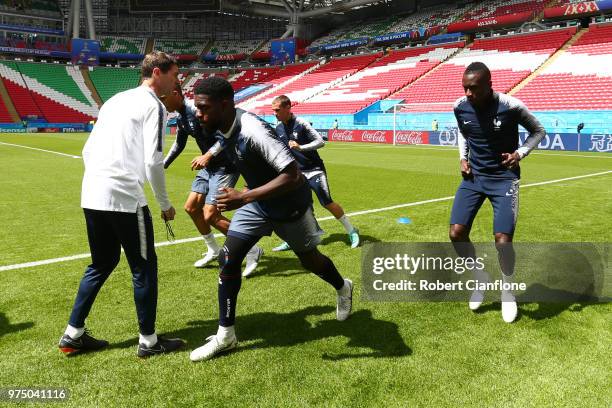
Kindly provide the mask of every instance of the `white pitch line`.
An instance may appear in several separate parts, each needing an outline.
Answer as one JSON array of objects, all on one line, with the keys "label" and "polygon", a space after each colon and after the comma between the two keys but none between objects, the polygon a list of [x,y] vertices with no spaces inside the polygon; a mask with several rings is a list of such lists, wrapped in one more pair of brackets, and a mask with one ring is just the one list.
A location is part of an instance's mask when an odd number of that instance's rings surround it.
[{"label": "white pitch line", "polygon": [[[335,145],[326,146],[325,149],[330,150],[347,150],[354,147],[375,148],[411,148],[417,150],[426,150],[449,151],[457,150],[457,146],[446,146],[416,145],[391,145],[373,144],[369,145],[365,144],[356,146],[355,144],[341,146],[334,144]],[[545,152],[540,150],[530,153],[530,155],[554,156],[571,157],[576,157],[596,159],[612,159],[612,154],[601,152],[593,152],[596,153],[602,153],[600,154],[587,155],[581,154],[561,153]]]},{"label": "white pitch line", "polygon": [[64,156],[72,158],[79,159],[81,158],[81,156],[73,155],[59,152],[37,148],[26,146],[15,144],[10,143],[0,142],[0,144],[8,146],[18,147],[33,150]]},{"label": "white pitch line", "polygon": [[[56,263],[86,258],[91,257],[89,253],[75,255],[19,264],[0,266],[0,272],[4,271],[27,268]],[[346,215],[350,217],[381,212],[431,203],[453,200],[454,196],[447,196],[439,198],[420,201],[373,209],[353,212]],[[587,178],[612,173],[612,170],[552,180],[527,184],[520,187],[522,188],[546,185],[551,184]],[[193,238],[180,239],[173,241],[167,241],[156,243],[154,247],[160,247],[198,241],[202,239],[201,237],[191,237]],[[318,218],[317,221],[325,221],[335,218],[332,216]],[[221,237],[223,234],[216,234],[215,237]]]}]

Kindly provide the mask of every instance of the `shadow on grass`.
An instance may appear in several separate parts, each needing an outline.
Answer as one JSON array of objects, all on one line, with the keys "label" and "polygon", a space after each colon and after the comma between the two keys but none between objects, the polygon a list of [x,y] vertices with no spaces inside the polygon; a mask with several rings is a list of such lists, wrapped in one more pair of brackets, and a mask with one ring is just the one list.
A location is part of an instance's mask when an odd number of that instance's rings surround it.
[{"label": "shadow on grass", "polygon": [[27,322],[15,324],[10,324],[8,319],[4,313],[0,312],[0,337],[1,337],[7,334],[23,331],[31,328],[34,326],[34,322]]},{"label": "shadow on grass", "polygon": [[[346,352],[336,354],[325,352],[321,357],[326,360],[340,360],[358,358],[370,358],[401,357],[411,355],[412,351],[404,342],[395,323],[374,319],[370,310],[361,310],[354,312],[347,321],[341,322],[331,319],[311,324],[306,317],[325,315],[334,316],[335,308],[328,306],[314,306],[291,313],[274,313],[270,312],[256,313],[237,317],[236,325],[239,342],[255,342],[243,348],[239,346],[238,350],[261,348],[288,347],[339,336],[348,338]],[[187,340],[190,350],[202,345],[206,337],[216,332],[218,321],[214,320],[188,322],[186,328],[162,334],[167,337],[177,337]],[[113,344],[108,348],[123,348],[136,346],[136,338],[120,343]],[[370,349],[366,351],[358,350],[352,352],[351,348]]]},{"label": "shadow on grass", "polygon": [[[321,241],[320,245],[325,245],[337,242],[342,242],[346,244],[348,249],[351,249],[349,239],[347,234],[337,233],[326,235]],[[366,243],[382,242],[378,238],[367,235],[360,234],[360,246]],[[325,249],[324,248],[320,248],[324,253]]]},{"label": "shadow on grass", "polygon": [[[519,311],[516,321],[520,320],[521,316],[527,317],[533,320],[541,320],[553,318],[565,311],[578,312],[582,311],[585,307],[597,305],[604,301],[609,302],[610,298],[600,298],[591,293],[586,294],[574,293],[569,291],[550,288],[541,284],[534,284],[529,286],[525,292],[517,296],[518,307]],[[501,310],[501,302],[497,301],[483,306],[478,309],[476,313],[484,313]],[[526,305],[538,305],[534,310],[530,307],[526,309]]]}]

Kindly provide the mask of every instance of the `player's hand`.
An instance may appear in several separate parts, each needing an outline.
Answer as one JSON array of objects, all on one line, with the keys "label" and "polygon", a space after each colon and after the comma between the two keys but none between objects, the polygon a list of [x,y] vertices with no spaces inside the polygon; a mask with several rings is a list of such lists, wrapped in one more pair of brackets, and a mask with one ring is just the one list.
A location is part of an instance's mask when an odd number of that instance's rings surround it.
[{"label": "player's hand", "polygon": [[460,162],[460,166],[461,172],[463,178],[469,178],[472,176],[471,169],[470,165],[468,161],[464,159],[463,158]]},{"label": "player's hand", "polygon": [[289,147],[294,150],[300,151],[301,150],[301,146],[296,142],[292,140],[290,141],[289,142]]},{"label": "player's hand", "polygon": [[510,169],[517,167],[520,160],[520,157],[518,152],[513,152],[515,153],[502,153],[502,165]]},{"label": "player's hand", "polygon": [[221,212],[234,210],[243,206],[245,203],[243,196],[244,193],[231,188],[224,187],[219,189],[220,193],[216,199],[217,203],[217,207]]},{"label": "player's hand", "polygon": [[170,208],[164,211],[162,209],[161,214],[161,218],[165,221],[169,221],[174,220],[176,213],[175,209],[171,206]]},{"label": "player's hand", "polygon": [[192,160],[191,165],[191,170],[199,170],[203,168],[207,167],[213,155],[207,152],[206,154],[199,156],[196,157]]}]

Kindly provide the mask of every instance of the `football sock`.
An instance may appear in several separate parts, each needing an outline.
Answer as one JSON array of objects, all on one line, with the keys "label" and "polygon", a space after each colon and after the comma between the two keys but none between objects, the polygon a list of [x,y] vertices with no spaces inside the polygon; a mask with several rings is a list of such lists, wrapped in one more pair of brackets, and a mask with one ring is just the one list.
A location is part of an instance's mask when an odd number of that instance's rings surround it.
[{"label": "football sock", "polygon": [[139,342],[140,344],[144,344],[146,347],[150,347],[154,346],[157,342],[158,340],[157,335],[158,334],[154,333],[150,335],[147,335],[139,334]]},{"label": "football sock", "polygon": [[215,253],[219,251],[219,247],[214,236],[213,232],[208,233],[210,234],[203,235],[203,237],[209,251],[215,252]]},{"label": "football sock", "polygon": [[70,325],[68,325],[65,332],[66,335],[73,339],[77,339],[83,335],[84,331],[84,327],[80,328],[76,328]]},{"label": "football sock", "polygon": [[350,234],[353,230],[354,228],[346,215],[341,216],[343,217],[338,218],[338,220],[344,227],[346,231],[346,232]]}]

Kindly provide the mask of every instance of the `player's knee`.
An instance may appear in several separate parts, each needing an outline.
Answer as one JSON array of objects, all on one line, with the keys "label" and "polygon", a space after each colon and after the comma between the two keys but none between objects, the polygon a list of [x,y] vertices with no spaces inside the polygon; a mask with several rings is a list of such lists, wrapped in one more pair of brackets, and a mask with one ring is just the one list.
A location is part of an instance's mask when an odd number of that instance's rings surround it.
[{"label": "player's knee", "polygon": [[218,216],[218,211],[215,206],[210,206],[208,205],[204,207],[204,218],[207,223],[211,225],[215,224],[217,220]]},{"label": "player's knee", "polygon": [[241,262],[236,262],[236,257],[231,255],[229,249],[224,245],[219,252],[218,259],[219,266],[220,270],[220,276],[240,276],[241,272]]},{"label": "player's knee", "polygon": [[195,206],[190,203],[186,203],[184,207],[184,210],[190,215],[196,214],[195,213],[200,210]]},{"label": "player's knee", "polygon": [[512,236],[511,234],[501,233],[495,233],[495,240],[496,244],[500,244],[502,246],[504,244],[512,242]]},{"label": "player's knee", "polygon": [[304,253],[297,254],[299,258],[301,264],[303,268],[309,271],[313,272],[317,272],[326,262],[325,261],[329,259],[315,249],[315,250]]},{"label": "player's knee", "polygon": [[467,241],[469,237],[469,230],[466,226],[458,224],[453,224],[450,226],[449,233],[449,239],[454,242],[460,242]]}]

